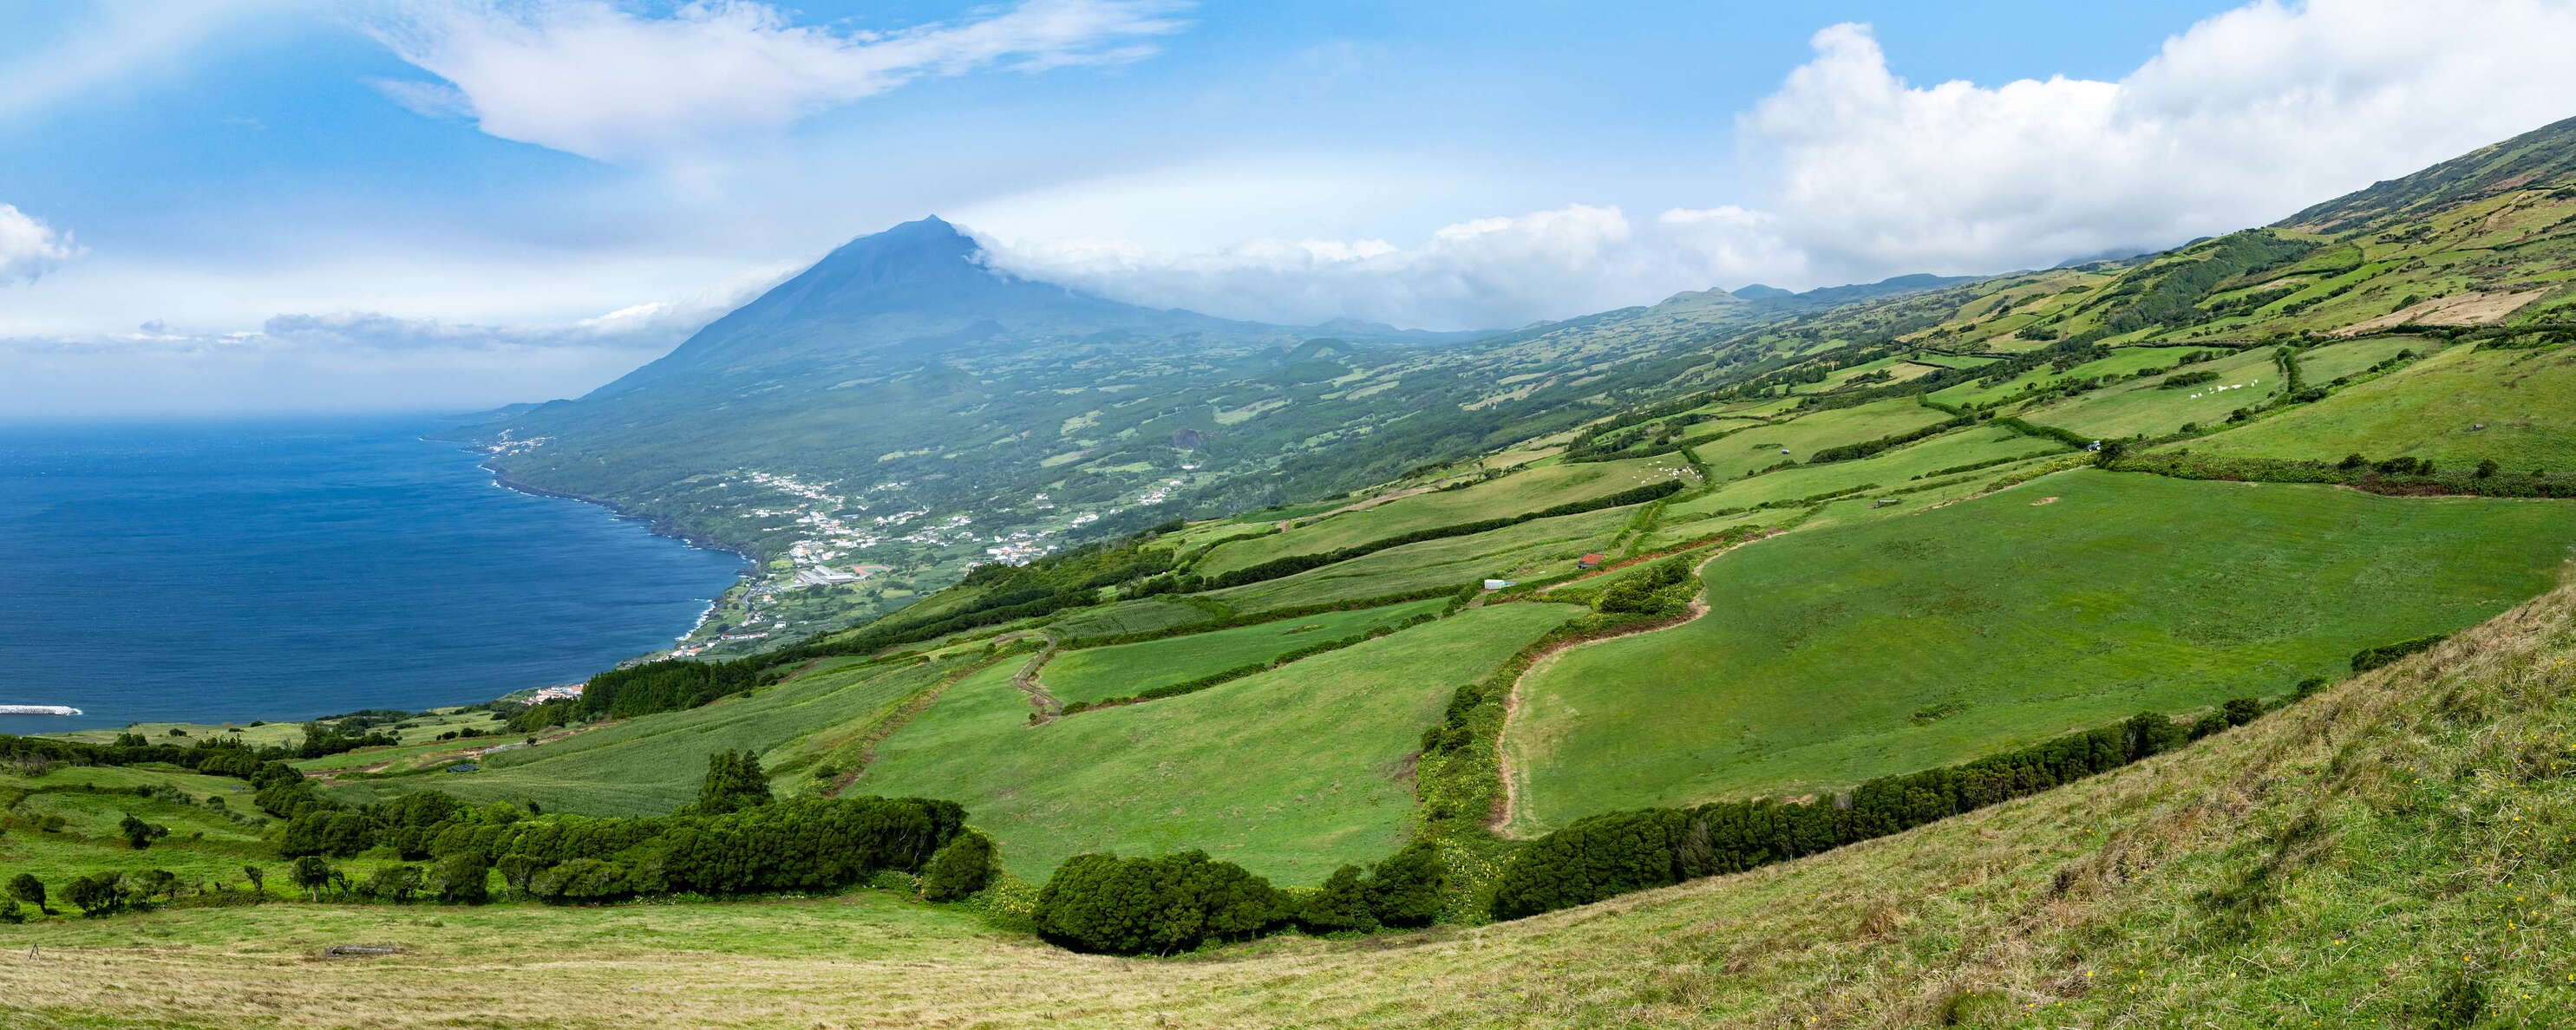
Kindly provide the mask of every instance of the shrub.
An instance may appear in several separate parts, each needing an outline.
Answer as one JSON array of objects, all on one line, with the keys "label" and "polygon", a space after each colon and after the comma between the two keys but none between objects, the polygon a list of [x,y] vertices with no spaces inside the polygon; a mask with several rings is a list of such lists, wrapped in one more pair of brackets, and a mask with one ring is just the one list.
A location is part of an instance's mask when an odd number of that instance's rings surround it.
[{"label": "shrub", "polygon": [[1288,915],[1283,896],[1265,880],[1231,863],[1215,861],[1199,850],[1158,857],[1125,859],[1109,854],[1081,854],[1061,865],[1040,892],[1034,914],[1040,932],[1061,944],[1079,950],[1117,954],[1172,954],[1194,948],[1207,941],[1245,939],[1271,928]]},{"label": "shrub", "polygon": [[123,874],[111,871],[90,874],[74,880],[65,889],[64,898],[87,916],[94,917],[108,915],[125,907],[128,900]]},{"label": "shrub", "polygon": [[2406,657],[2428,650],[2447,638],[2445,634],[2435,634],[2384,645],[2367,648],[2355,653],[2351,660],[2352,671],[2358,673],[2373,670],[2396,662]]},{"label": "shrub", "polygon": [[41,913],[50,914],[51,910],[46,906],[47,892],[43,883],[33,874],[23,872],[11,877],[7,884],[7,893],[10,898],[36,907]]},{"label": "shrub", "polygon": [[958,833],[930,859],[923,869],[921,886],[924,898],[934,902],[952,901],[981,891],[990,881],[993,870],[994,848],[991,841],[981,833],[967,830]]},{"label": "shrub", "polygon": [[1417,840],[1375,865],[1366,886],[1369,911],[1377,921],[1390,926],[1413,927],[1430,925],[1441,913],[1446,874],[1435,846],[1429,842]]},{"label": "shrub", "polygon": [[1331,874],[1317,892],[1306,900],[1297,918],[1303,928],[1314,933],[1374,930],[1380,925],[1370,902],[1369,887],[1362,869],[1353,865],[1344,865]]},{"label": "shrub", "polygon": [[774,798],[766,776],[755,752],[718,751],[709,756],[708,767],[697,802],[697,810],[705,814],[718,815],[769,803]]},{"label": "shrub", "polygon": [[139,850],[148,848],[152,842],[167,836],[170,832],[166,826],[147,822],[127,812],[119,824],[120,833],[133,848]]},{"label": "shrub", "polygon": [[20,924],[26,922],[27,916],[19,902],[14,899],[0,900],[0,923],[11,924]]},{"label": "shrub", "polygon": [[550,902],[565,903],[594,902],[621,899],[637,893],[635,876],[626,865],[606,860],[593,858],[578,858],[560,864],[535,875],[529,889],[534,896]]},{"label": "shrub", "polygon": [[445,856],[431,867],[426,888],[434,892],[440,901],[449,903],[474,904],[487,900],[490,865],[479,852],[462,851]]},{"label": "shrub", "polygon": [[2234,698],[2225,702],[2220,713],[2226,720],[2230,726],[2242,726],[2250,723],[2259,718],[2265,711],[2264,704],[2257,698]]}]

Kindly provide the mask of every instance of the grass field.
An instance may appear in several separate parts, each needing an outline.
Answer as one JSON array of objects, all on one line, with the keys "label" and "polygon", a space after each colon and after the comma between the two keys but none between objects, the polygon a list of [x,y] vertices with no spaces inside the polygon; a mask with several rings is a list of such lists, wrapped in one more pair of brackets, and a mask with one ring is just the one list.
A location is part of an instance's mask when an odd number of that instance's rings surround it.
[{"label": "grass field", "polygon": [[1286,577],[1201,594],[1245,613],[1369,598],[1429,588],[1470,586],[1489,576],[1508,578],[1571,570],[1573,561],[1583,553],[1609,549],[1637,509],[1628,507],[1540,519],[1475,535],[1438,539],[1392,548]]},{"label": "grass field", "polygon": [[1693,449],[1696,456],[1708,466],[1710,475],[1718,482],[1733,479],[1784,460],[1805,461],[1817,450],[1839,445],[1863,442],[1909,431],[1943,421],[1951,416],[1925,407],[1909,397],[1811,413],[1777,425],[1753,427]]},{"label": "grass field", "polygon": [[2043,366],[1996,384],[1973,381],[1945,388],[1932,394],[1932,399],[1953,405],[1986,404],[2019,396],[2029,391],[2068,379],[2108,376],[2129,376],[2146,369],[2171,366],[2195,349],[2187,347],[2133,347],[2117,349],[2108,357],[2078,365],[2062,372],[2051,366]]},{"label": "grass field", "polygon": [[2161,389],[2161,377],[2103,389],[2021,413],[2028,420],[2104,439],[2136,435],[2161,436],[2175,431],[2188,422],[2208,427],[2218,426],[2237,408],[2255,408],[2280,392],[2284,381],[2269,348],[2254,348],[2232,356],[2191,366],[2187,371],[2216,373],[2219,377],[2215,382],[2191,388]]},{"label": "grass field", "polygon": [[1051,659],[1040,674],[1050,693],[1063,703],[1096,702],[1182,682],[1268,660],[1317,643],[1346,638],[1419,615],[1438,611],[1447,601],[1435,599],[1404,604],[1324,614],[1144,642],[1061,652]]},{"label": "grass field", "polygon": [[[2245,727],[2101,777],[1822,856],[1510,923],[1337,942],[1290,936],[1173,962],[1074,955],[987,928],[972,915],[866,891],[826,898],[592,907],[262,905],[0,928],[0,1023],[37,1030],[78,1027],[827,1026],[1804,1026],[2548,1026],[2576,1007],[2575,874],[2558,836],[2524,829],[2576,822],[2576,779],[2561,774],[2576,715],[2566,670],[2576,658],[2576,600],[2563,591],[2432,656],[2369,676]],[[406,953],[372,961],[317,961],[321,948],[347,942],[398,943]]]},{"label": "grass field", "polygon": [[1859,460],[1799,466],[1724,484],[1709,494],[1666,506],[1663,519],[1670,523],[1705,513],[1802,498],[1873,484],[1884,489],[1903,488],[1944,469],[2002,459],[2014,459],[2068,451],[2063,444],[1989,426],[1972,426]]},{"label": "grass field", "polygon": [[[244,864],[258,864],[282,873],[282,864],[260,837],[271,820],[253,806],[245,781],[196,774],[172,767],[59,767],[33,776],[24,771],[0,773],[0,880],[22,872],[34,875],[56,892],[79,875],[111,870],[133,873],[156,868],[173,872],[184,881],[205,880],[239,885]],[[142,850],[133,850],[120,834],[119,822],[127,814],[169,828],[170,835]],[[171,788],[190,800],[126,793],[136,787]],[[43,830],[39,823],[50,815],[62,819],[59,829]],[[288,889],[272,884],[272,893]]]},{"label": "grass field", "polygon": [[2357,648],[2465,627],[2548,588],[2576,538],[2576,507],[2552,502],[2398,499],[2324,488],[2188,482],[2080,471],[1933,512],[1798,533],[1744,547],[1708,566],[1710,615],[1681,628],[1575,649],[1526,679],[1507,745],[1521,776],[1524,828],[1548,827],[1606,809],[1763,794],[1796,795],[1962,760],[2146,710],[2182,712],[2241,695],[2280,695],[2305,676],[2335,674]]},{"label": "grass field", "polygon": [[1112,604],[1069,614],[1051,623],[1050,627],[1063,637],[1076,638],[1161,630],[1211,620],[1215,616],[1202,608],[1180,601],[1156,597],[1149,597]]},{"label": "grass field", "polygon": [[2504,352],[2456,347],[2388,375],[2338,391],[2328,397],[2220,435],[2187,444],[2196,451],[2218,454],[2333,461],[2355,452],[2376,459],[2410,455],[2459,469],[2490,457],[2514,472],[2538,468],[2560,474],[2576,468],[2576,348]]},{"label": "grass field", "polygon": [[1225,543],[1208,553],[1195,570],[1212,576],[1285,556],[1325,552],[1385,539],[1414,531],[1513,516],[1665,481],[1688,470],[1686,464],[1674,457],[1662,456],[1618,461],[1551,465],[1532,468],[1462,489],[1417,494],[1358,511],[1344,512],[1280,534]]},{"label": "grass field", "polygon": [[1026,723],[1031,708],[1002,666],[963,679],[883,745],[850,793],[946,797],[966,805],[970,822],[999,841],[1006,868],[1038,880],[1068,856],[1098,849],[1134,854],[1200,848],[1284,883],[1315,884],[1341,863],[1375,860],[1402,843],[1415,806],[1406,762],[1456,686],[1481,678],[1525,644],[1580,610],[1564,605],[1514,604],[1479,609],[1189,695],[1071,715],[1034,728]]},{"label": "grass field", "polygon": [[356,799],[414,789],[437,789],[470,801],[535,800],[549,810],[604,815],[658,815],[695,800],[709,753],[744,748],[759,752],[773,777],[794,783],[818,764],[856,758],[839,753],[854,739],[913,694],[980,661],[980,648],[968,655],[924,664],[865,665],[854,659],[835,659],[784,683],[694,709],[610,723],[534,747],[501,752],[482,758],[480,771],[460,774],[433,773],[387,781],[353,781],[338,790]]},{"label": "grass field", "polygon": [[2371,366],[2409,349],[2420,355],[2430,355],[2444,348],[2443,341],[2422,337],[2400,336],[2364,339],[2301,351],[2299,358],[2304,379],[2311,385],[2324,385],[2339,377],[2361,373]]}]

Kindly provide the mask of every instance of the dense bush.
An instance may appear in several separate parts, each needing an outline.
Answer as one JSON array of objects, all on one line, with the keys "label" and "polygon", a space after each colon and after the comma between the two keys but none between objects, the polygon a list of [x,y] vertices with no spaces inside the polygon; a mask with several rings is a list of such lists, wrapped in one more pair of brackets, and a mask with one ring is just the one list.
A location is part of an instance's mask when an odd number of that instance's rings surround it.
[{"label": "dense bush", "polygon": [[[2144,713],[2127,721],[1960,765],[1868,781],[1840,801],[1784,802],[1768,800],[1718,802],[1687,809],[1654,809],[1609,813],[1585,818],[1534,842],[1513,858],[1498,880],[1491,911],[1498,918],[1511,919],[1600,900],[1622,893],[1747,869],[1885,835],[2092,775],[2173,747],[2186,736],[2168,717]],[[2230,716],[2216,715],[2224,729]]]},{"label": "dense bush", "polygon": [[958,833],[944,846],[937,851],[923,868],[921,886],[924,898],[936,902],[950,901],[966,897],[984,889],[990,883],[994,870],[994,847],[990,839],[978,832],[966,830]]},{"label": "dense bush", "polygon": [[2409,656],[2428,650],[2448,638],[2446,634],[2435,634],[2363,649],[2351,658],[2351,670],[2357,673],[2368,671],[2388,665]]},{"label": "dense bush", "polygon": [[1212,860],[1202,851],[1187,851],[1172,855],[1123,859],[1111,854],[1084,854],[1067,860],[1039,891],[1034,917],[1041,933],[1063,946],[1084,951],[1131,955],[1179,953],[1209,941],[1248,939],[1283,922],[1291,915],[1284,896],[1265,880],[1231,863]]}]

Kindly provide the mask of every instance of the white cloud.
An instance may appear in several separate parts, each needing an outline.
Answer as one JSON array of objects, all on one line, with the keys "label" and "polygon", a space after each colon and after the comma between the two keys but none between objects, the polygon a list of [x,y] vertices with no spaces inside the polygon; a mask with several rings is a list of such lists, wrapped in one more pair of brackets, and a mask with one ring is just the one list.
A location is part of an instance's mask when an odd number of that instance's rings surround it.
[{"label": "white cloud", "polygon": [[0,286],[15,281],[31,281],[83,252],[67,235],[11,205],[0,203]]},{"label": "white cloud", "polygon": [[440,83],[388,81],[376,85],[399,103],[425,115],[474,117],[483,132],[614,163],[689,159],[747,134],[775,131],[824,109],[876,95],[921,77],[955,75],[986,68],[1028,72],[1141,59],[1156,52],[1147,40],[1181,30],[1172,0],[1027,0],[962,21],[883,32],[843,32],[794,24],[777,8],[748,0],[696,0],[663,17],[645,17],[603,0],[407,0],[397,14],[368,23],[369,31],[405,60],[445,80]]},{"label": "white cloud", "polygon": [[1864,276],[1899,271],[1964,272],[2040,264],[2111,248],[2157,245],[2273,221],[2308,205],[2573,114],[2576,67],[2560,55],[2576,33],[2576,5],[2525,0],[2430,4],[2385,0],[2324,0],[2289,6],[2267,0],[2204,21],[2166,42],[2158,55],[2117,83],[2055,78],[1987,87],[1959,81],[1918,87],[1894,75],[1866,26],[1837,24],[1815,34],[1816,56],[1738,123],[1740,134],[1777,177],[1767,208],[1816,274]]},{"label": "white cloud", "polygon": [[1382,240],[1258,240],[1219,250],[1176,255],[1154,254],[1125,241],[1080,238],[1024,242],[984,235],[988,262],[1018,274],[1072,285],[1141,304],[1193,308],[1270,321],[1308,323],[1344,316],[1443,327],[1530,321],[1565,305],[1618,306],[1615,298],[1634,292],[1630,277],[1651,273],[1653,263],[1618,209],[1575,205],[1513,218],[1487,218],[1446,226],[1419,246],[1401,247]]},{"label": "white cloud", "polygon": [[[1496,326],[1657,300],[1675,291],[1759,280],[1789,288],[1871,280],[1909,272],[1974,273],[2038,266],[2115,250],[2139,251],[2276,220],[2306,206],[2574,114],[2576,66],[2560,53],[2576,34],[2576,2],[2499,0],[2430,4],[2401,0],[2261,1],[2195,24],[2118,82],[2054,78],[1987,85],[1958,81],[1916,86],[1893,73],[1867,25],[1832,25],[1813,35],[1814,56],[1736,122],[1736,139],[1758,192],[1734,205],[1678,207],[1635,226],[1616,208],[1582,206],[1455,224],[1414,245],[1372,239],[1265,242],[1161,252],[1118,239],[1017,237],[989,240],[996,264],[1130,300],[1293,322],[1344,314],[1431,327]],[[1199,198],[1166,189],[1176,220]],[[1112,185],[1089,184],[1089,193],[1116,197]]]},{"label": "white cloud", "polygon": [[145,322],[135,332],[110,335],[0,337],[0,369],[6,369],[12,416],[86,416],[390,410],[472,410],[521,401],[580,395],[661,355],[702,326],[780,281],[794,270],[767,266],[735,275],[716,288],[676,300],[649,302],[567,322],[488,324],[365,312],[279,314],[268,318],[257,330],[232,332],[174,329],[159,319]]}]

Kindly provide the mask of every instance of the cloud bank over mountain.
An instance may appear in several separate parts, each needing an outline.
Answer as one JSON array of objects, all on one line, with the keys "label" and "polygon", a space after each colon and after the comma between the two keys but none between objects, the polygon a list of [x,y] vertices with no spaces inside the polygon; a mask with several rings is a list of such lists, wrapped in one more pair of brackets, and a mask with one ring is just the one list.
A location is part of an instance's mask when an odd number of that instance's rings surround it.
[{"label": "cloud bank over mountain", "polygon": [[1507,325],[1657,299],[1676,291],[1757,281],[1796,287],[1867,281],[1908,272],[1961,274],[2035,267],[2116,250],[2144,250],[2276,219],[2310,203],[2569,115],[2576,68],[2557,53],[2576,33],[2576,6],[2520,0],[2434,5],[2384,0],[2322,0],[2295,6],[2267,0],[2197,23],[2119,81],[2068,79],[1914,84],[1896,74],[1868,25],[1839,23],[1813,34],[1811,57],[1735,123],[1737,144],[1760,189],[1741,204],[1670,208],[1645,217],[1587,204],[1448,225],[1425,239],[1262,239],[1202,252],[1157,251],[1114,237],[1020,239],[1001,231],[990,241],[996,265],[1134,302],[1293,322],[1348,316],[1435,328]]}]

